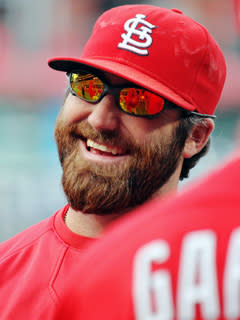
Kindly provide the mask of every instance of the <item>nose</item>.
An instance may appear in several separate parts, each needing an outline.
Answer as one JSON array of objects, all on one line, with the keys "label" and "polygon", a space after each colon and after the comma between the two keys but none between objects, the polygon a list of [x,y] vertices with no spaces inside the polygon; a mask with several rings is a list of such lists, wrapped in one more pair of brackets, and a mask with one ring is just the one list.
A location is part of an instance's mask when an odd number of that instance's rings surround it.
[{"label": "nose", "polygon": [[103,131],[111,131],[116,130],[119,126],[120,117],[120,113],[121,111],[117,108],[115,100],[113,96],[109,94],[103,98],[100,102],[93,106],[92,112],[89,114],[88,119],[89,124],[94,128],[100,132]]}]

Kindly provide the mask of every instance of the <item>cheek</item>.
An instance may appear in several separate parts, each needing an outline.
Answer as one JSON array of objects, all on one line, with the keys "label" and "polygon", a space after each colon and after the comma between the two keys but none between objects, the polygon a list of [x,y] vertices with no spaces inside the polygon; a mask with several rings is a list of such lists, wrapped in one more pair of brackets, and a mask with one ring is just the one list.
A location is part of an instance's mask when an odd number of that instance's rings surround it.
[{"label": "cheek", "polygon": [[133,138],[137,144],[141,144],[145,142],[149,139],[151,140],[151,137],[160,132],[164,135],[169,135],[171,131],[173,124],[169,124],[163,123],[160,119],[154,120],[150,120],[142,118],[139,118],[127,116],[128,117],[123,120],[125,128]]},{"label": "cheek", "polygon": [[126,130],[130,136],[134,139],[137,144],[141,144],[153,131],[154,129],[150,122],[148,120],[141,118],[139,118],[123,114],[122,121],[124,125],[124,130]]},{"label": "cheek", "polygon": [[138,126],[137,125],[135,126],[136,125],[131,125],[131,126],[128,130],[128,131],[130,134],[130,135],[137,144],[141,144],[148,134],[147,132]]},{"label": "cheek", "polygon": [[59,114],[59,119],[65,123],[66,124],[72,124],[80,121],[85,119],[89,114],[90,112],[90,108],[88,103],[83,101],[76,97],[71,94],[69,94],[69,95],[66,99],[64,104]]},{"label": "cheek", "polygon": [[131,135],[134,139],[137,144],[150,143],[157,137],[156,141],[160,141],[161,139],[160,138],[168,139],[173,137],[173,135],[179,123],[179,121],[175,121],[171,123],[163,124],[164,123],[159,123],[156,125],[148,121],[149,122],[136,123],[132,124],[129,128],[129,131]]}]

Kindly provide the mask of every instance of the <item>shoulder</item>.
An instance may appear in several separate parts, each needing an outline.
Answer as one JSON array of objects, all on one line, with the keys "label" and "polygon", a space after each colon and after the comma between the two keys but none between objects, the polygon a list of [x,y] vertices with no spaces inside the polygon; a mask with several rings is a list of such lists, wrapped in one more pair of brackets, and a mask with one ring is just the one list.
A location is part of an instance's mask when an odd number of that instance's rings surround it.
[{"label": "shoulder", "polygon": [[48,218],[24,230],[6,241],[2,242],[0,245],[0,265],[5,259],[28,249],[26,248],[34,247],[37,243],[42,242],[48,242],[50,237],[54,234],[54,217],[64,209],[59,209],[55,214]]}]

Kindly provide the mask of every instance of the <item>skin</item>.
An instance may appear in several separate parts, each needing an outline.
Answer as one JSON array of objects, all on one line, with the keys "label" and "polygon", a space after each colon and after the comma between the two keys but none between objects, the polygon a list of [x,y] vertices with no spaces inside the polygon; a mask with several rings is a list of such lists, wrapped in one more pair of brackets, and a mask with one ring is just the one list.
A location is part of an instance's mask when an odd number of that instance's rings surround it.
[{"label": "skin", "polygon": [[[144,118],[133,117],[122,112],[116,105],[114,97],[109,94],[104,97],[98,104],[90,104],[70,94],[67,97],[59,115],[66,125],[70,125],[85,120],[97,131],[113,131],[121,133],[125,136],[130,136],[139,144],[149,141],[157,131],[163,136],[170,136],[174,129],[179,124],[180,114],[179,110],[164,110],[160,116],[151,120]],[[182,153],[181,158],[175,171],[170,178],[157,192],[154,196],[164,196],[170,192],[176,192],[182,165],[184,158],[189,158],[200,151],[205,145],[214,126],[212,119],[206,119],[206,126],[195,126],[192,131],[186,142]],[[108,224],[123,214],[123,212],[116,214],[105,215],[85,214],[70,207],[66,216],[65,222],[68,228],[75,233],[90,237],[98,237]],[[80,145],[82,157],[94,163],[100,163],[107,166],[113,163],[117,164],[124,160],[128,155],[117,156],[105,155],[94,150],[88,152],[86,148]],[[128,84],[125,80],[110,74],[104,74],[113,85],[117,85]]]}]

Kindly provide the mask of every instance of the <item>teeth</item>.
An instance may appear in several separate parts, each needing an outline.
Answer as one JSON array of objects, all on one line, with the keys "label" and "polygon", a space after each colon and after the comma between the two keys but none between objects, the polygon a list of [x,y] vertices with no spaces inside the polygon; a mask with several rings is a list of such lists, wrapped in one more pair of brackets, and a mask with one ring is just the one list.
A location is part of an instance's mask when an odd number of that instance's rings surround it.
[{"label": "teeth", "polygon": [[114,148],[110,148],[104,145],[99,144],[93,141],[88,139],[87,142],[87,147],[89,147],[105,152],[112,153],[114,155],[118,154],[118,150]]}]

